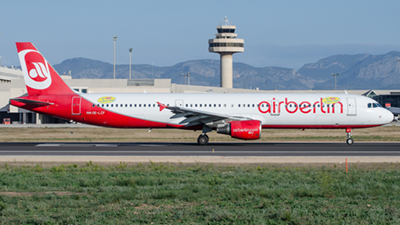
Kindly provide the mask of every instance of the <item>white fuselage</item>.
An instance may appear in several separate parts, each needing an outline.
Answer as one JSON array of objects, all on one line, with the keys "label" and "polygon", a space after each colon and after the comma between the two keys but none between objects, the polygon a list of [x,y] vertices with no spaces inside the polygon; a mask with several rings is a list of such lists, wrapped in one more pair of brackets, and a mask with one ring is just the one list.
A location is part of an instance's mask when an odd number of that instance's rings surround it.
[{"label": "white fuselage", "polygon": [[174,114],[169,110],[161,110],[157,102],[167,105],[196,110],[211,113],[250,118],[261,121],[263,128],[297,128],[330,128],[350,126],[353,127],[366,127],[388,123],[393,120],[393,115],[386,109],[379,107],[368,107],[369,103],[375,103],[377,102],[367,97],[347,94],[292,94],[285,93],[279,94],[272,93],[264,94],[254,94],[248,93],[232,94],[220,93],[222,94],[206,93],[201,94],[81,94],[81,96],[94,104],[94,108],[102,108],[120,114],[127,116],[145,120],[171,124],[179,124],[185,118],[180,118],[170,119]]}]

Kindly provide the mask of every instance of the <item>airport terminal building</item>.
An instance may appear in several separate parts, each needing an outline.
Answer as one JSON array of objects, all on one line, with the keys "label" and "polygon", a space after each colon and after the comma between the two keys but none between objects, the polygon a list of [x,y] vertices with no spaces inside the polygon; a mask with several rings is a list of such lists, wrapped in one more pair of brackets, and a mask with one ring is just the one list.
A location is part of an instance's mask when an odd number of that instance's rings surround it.
[{"label": "airport terminal building", "polygon": [[[268,91],[262,90],[229,88],[204,86],[172,84],[170,79],[77,79],[71,79],[70,74],[61,76],[68,85],[77,92],[84,93],[211,93],[277,93],[281,92],[300,93],[335,93],[331,90],[315,91],[310,90],[284,91],[274,90]],[[9,105],[9,99],[19,97],[27,94],[27,92],[22,71],[14,68],[0,67],[0,119],[1,123],[11,123],[18,124],[31,123],[35,124],[48,123],[65,123],[70,122],[49,116],[36,113]],[[348,90],[348,94],[353,94],[364,95],[372,98],[378,101],[382,106],[396,107],[400,107],[400,90],[370,90],[366,92],[365,90]]]}]

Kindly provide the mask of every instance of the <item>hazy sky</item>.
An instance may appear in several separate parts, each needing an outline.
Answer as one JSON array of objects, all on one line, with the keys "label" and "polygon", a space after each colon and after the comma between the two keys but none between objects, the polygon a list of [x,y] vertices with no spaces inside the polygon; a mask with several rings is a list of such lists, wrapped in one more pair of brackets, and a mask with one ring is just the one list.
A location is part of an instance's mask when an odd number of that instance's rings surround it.
[{"label": "hazy sky", "polygon": [[303,65],[334,54],[356,54],[360,53],[383,54],[390,51],[400,51],[400,1],[394,0],[375,1],[365,0],[346,0],[324,1],[317,0],[269,1],[264,0],[256,1],[182,1],[107,1],[103,0],[89,1],[76,0],[62,1],[33,1],[5,0],[0,2],[0,53],[2,64],[19,66],[15,43],[23,41],[32,42],[51,64],[57,64],[69,58],[82,57],[113,63],[113,35],[117,35],[116,50],[116,64],[129,64],[129,48],[133,48],[132,64],[151,64],[153,61],[155,66],[168,66],[185,61],[199,59],[220,59],[218,54],[208,52],[208,39],[215,37],[216,27],[226,16],[237,28],[238,38],[245,39],[245,51],[234,55],[234,62],[243,62],[257,67],[280,66],[298,69]]}]

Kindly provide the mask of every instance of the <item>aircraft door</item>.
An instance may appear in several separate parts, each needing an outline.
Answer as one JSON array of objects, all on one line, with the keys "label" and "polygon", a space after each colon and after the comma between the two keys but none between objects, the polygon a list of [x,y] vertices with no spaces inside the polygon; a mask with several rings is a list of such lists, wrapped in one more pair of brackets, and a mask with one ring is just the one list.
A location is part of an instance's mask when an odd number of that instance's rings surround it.
[{"label": "aircraft door", "polygon": [[75,115],[81,115],[81,97],[75,96],[72,99],[72,103],[71,105],[72,109],[72,113],[70,114]]},{"label": "aircraft door", "polygon": [[175,100],[175,106],[179,107],[183,107],[184,105],[184,101],[182,100]]},{"label": "aircraft door", "polygon": [[350,116],[355,116],[357,115],[356,104],[356,99],[354,97],[350,97],[348,98],[347,99],[347,115]]}]

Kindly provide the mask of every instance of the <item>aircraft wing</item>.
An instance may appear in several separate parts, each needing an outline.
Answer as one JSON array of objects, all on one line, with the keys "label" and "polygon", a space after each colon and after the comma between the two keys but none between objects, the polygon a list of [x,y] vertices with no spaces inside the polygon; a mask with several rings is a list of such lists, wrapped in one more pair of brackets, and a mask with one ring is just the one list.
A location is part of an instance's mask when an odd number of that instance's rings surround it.
[{"label": "aircraft wing", "polygon": [[178,124],[183,124],[188,123],[184,126],[188,127],[202,124],[206,124],[212,122],[223,120],[248,120],[252,118],[248,118],[239,116],[231,116],[229,115],[216,113],[200,110],[175,106],[167,106],[158,102],[161,112],[163,109],[167,109],[171,111],[171,112],[175,114],[169,118],[172,119],[184,117],[186,117]]},{"label": "aircraft wing", "polygon": [[400,114],[400,108],[396,107],[387,107],[389,108],[385,108],[387,109],[393,113],[394,114]]}]

